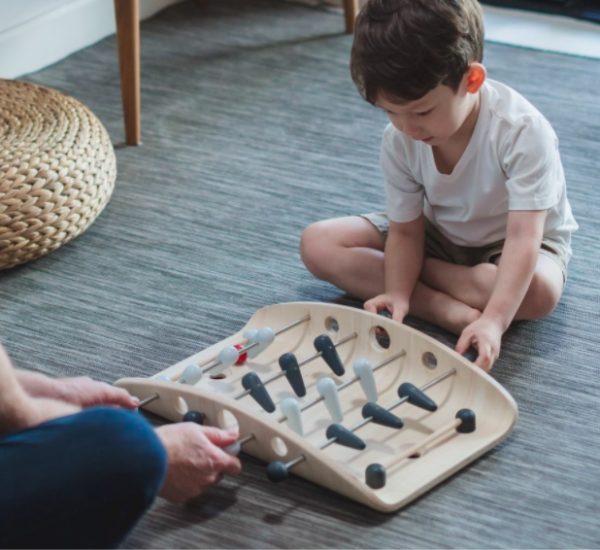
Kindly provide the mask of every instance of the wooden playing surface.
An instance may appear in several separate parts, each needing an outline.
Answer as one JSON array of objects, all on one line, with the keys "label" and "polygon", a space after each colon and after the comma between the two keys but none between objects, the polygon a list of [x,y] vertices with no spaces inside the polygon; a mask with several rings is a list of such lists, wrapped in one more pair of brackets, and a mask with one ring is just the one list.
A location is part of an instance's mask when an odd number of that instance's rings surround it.
[{"label": "wooden playing surface", "polygon": [[[517,409],[513,399],[499,384],[467,360],[426,335],[391,320],[356,309],[320,303],[289,303],[267,307],[256,312],[240,332],[156,374],[176,378],[191,362],[202,366],[212,361],[224,346],[245,343],[243,333],[250,328],[271,327],[274,331],[310,314],[310,320],[280,334],[266,350],[243,365],[230,367],[215,380],[207,374],[194,387],[153,379],[123,379],[116,383],[143,399],[158,392],[160,398],[147,405],[147,410],[173,421],[180,421],[187,410],[199,410],[207,415],[207,424],[223,427],[239,426],[240,439],[254,433],[255,438],[243,446],[243,451],[268,462],[275,460],[289,462],[302,455],[307,459],[292,468],[292,472],[381,511],[397,510],[484,453],[508,435],[517,419]],[[282,417],[279,407],[282,398],[295,397],[302,405],[319,396],[315,385],[322,376],[329,376],[339,385],[355,377],[351,364],[357,359],[366,358],[374,366],[403,351],[405,355],[376,370],[375,375],[379,397],[377,403],[385,408],[398,400],[397,389],[402,382],[410,382],[419,388],[447,373],[451,374],[425,391],[438,405],[438,410],[431,413],[405,402],[391,411],[403,419],[406,425],[399,430],[370,423],[355,431],[368,445],[361,451],[335,444],[321,450],[317,447],[328,440],[324,433],[332,421],[322,401],[302,413],[305,436],[301,437],[278,420]],[[345,375],[337,377],[320,357],[300,367],[308,393],[302,398],[296,397],[285,376],[275,380],[266,386],[278,409],[270,415],[249,395],[237,400],[232,399],[243,391],[240,378],[252,370],[264,380],[281,371],[277,360],[282,354],[292,351],[300,361],[316,353],[313,343],[317,335],[328,334],[334,342],[354,333],[356,337],[336,347],[346,368]],[[372,463],[387,464],[452,422],[457,411],[464,408],[472,409],[477,415],[475,432],[466,435],[450,430],[418,452],[418,457],[401,460],[388,469],[386,487],[374,490],[365,484],[365,468]],[[343,427],[353,426],[362,420],[361,410],[367,400],[358,381],[339,392],[344,415]],[[389,336],[389,347],[383,348],[376,337],[375,327],[383,328]]]}]

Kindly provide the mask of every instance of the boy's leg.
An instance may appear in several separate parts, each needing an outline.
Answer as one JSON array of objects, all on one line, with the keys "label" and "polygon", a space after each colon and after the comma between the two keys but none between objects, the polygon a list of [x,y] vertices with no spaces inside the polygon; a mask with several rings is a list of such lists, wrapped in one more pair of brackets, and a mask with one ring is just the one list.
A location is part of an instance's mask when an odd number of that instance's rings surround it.
[{"label": "boy's leg", "polygon": [[[384,271],[384,237],[371,222],[358,216],[354,216],[318,222],[308,227],[302,235],[300,247],[301,258],[310,272],[317,277],[333,284],[346,292],[363,300],[367,300],[385,292]],[[458,334],[468,325],[480,316],[480,312],[442,292],[436,291],[418,281],[409,305],[410,314],[443,327]]]},{"label": "boy's leg", "polygon": [[318,222],[307,227],[301,236],[300,247],[301,258],[307,268],[315,277],[329,282],[351,295],[363,300],[367,300],[384,292],[383,252],[385,239],[372,223],[358,216],[352,216]]},{"label": "boy's leg", "polygon": [[[484,263],[471,267],[452,264],[436,259],[426,259],[421,274],[421,280],[429,286],[477,309],[483,311],[490,298],[495,282],[500,256],[497,256],[494,263]],[[533,278],[529,288],[515,316],[515,320],[527,320],[540,319],[550,314],[554,309],[562,294],[564,283],[564,276],[560,267],[555,261],[546,255],[540,253]]]},{"label": "boy's leg", "polygon": [[141,415],[115,408],[101,407],[86,410],[76,415],[61,418],[12,434],[0,440],[0,471],[2,475],[0,495],[0,548],[99,548],[114,547],[122,540],[151,503],[160,489],[166,470],[166,452],[149,423]]},{"label": "boy's leg", "polygon": [[435,290],[419,281],[416,286],[410,301],[409,308],[410,314],[416,317],[427,321],[437,325],[455,334],[460,335],[464,328],[478,319],[481,315],[481,311],[453,298],[446,293]]}]

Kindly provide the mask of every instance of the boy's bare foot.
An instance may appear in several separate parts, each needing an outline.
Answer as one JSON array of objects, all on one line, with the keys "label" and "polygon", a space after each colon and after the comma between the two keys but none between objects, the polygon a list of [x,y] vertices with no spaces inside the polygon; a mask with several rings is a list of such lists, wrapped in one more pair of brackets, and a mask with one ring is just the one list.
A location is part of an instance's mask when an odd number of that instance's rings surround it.
[{"label": "boy's bare foot", "polygon": [[460,335],[464,329],[466,327],[478,319],[482,315],[481,311],[473,308],[443,293],[436,292],[430,301],[431,312],[436,324],[455,334]]}]

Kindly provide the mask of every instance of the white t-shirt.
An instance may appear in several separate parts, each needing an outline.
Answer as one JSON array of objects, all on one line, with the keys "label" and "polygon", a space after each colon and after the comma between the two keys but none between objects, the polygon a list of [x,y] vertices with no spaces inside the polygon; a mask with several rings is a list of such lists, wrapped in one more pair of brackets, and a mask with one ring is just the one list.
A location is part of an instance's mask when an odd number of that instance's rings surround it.
[{"label": "white t-shirt", "polygon": [[568,258],[571,254],[571,233],[577,229],[566,194],[566,183],[558,149],[558,139],[550,124],[539,111],[517,92],[498,82],[488,79],[481,88],[480,112],[473,134],[465,151],[450,175],[441,174],[437,169],[431,146],[406,136],[389,123],[384,132],[381,153],[381,164],[385,180],[388,218],[395,222],[407,222],[416,219],[422,212],[450,241],[463,246],[483,246],[506,238],[508,210],[548,210],[543,236],[564,246]]}]

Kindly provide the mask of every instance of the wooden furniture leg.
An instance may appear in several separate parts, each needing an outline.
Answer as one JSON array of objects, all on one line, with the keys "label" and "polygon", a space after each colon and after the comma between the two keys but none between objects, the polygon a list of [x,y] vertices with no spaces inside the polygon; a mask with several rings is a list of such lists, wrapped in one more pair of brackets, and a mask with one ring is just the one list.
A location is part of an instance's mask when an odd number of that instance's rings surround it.
[{"label": "wooden furniture leg", "polygon": [[358,13],[358,4],[359,0],[343,0],[345,18],[346,32],[349,33],[354,33],[354,28],[355,20]]},{"label": "wooden furniture leg", "polygon": [[124,114],[126,141],[128,145],[139,145],[141,141],[140,108],[140,58],[139,35],[139,5],[138,0],[114,0],[117,31],[122,99]]}]

